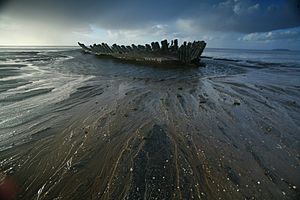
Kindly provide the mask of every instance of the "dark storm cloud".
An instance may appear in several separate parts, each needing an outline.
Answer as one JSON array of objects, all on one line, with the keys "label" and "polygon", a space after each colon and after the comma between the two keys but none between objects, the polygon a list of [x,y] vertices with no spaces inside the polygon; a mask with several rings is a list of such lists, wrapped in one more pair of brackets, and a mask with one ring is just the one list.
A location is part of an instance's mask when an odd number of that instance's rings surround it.
[{"label": "dark storm cloud", "polygon": [[245,0],[241,1],[237,0],[228,0],[218,4],[216,11],[221,14],[217,15],[211,15],[209,18],[208,23],[203,23],[208,26],[212,24],[211,28],[218,30],[233,31],[245,33],[258,32],[264,32],[273,30],[289,28],[296,27],[300,25],[300,10],[298,6],[299,2],[298,0],[270,1],[251,1]]},{"label": "dark storm cloud", "polygon": [[80,25],[95,24],[101,27],[111,29],[134,29],[146,27],[153,24],[174,23],[181,19],[189,20],[190,26],[197,30],[240,32],[242,33],[263,32],[280,29],[296,27],[300,25],[300,9],[298,0],[201,0],[184,0],[180,1],[172,0],[144,0],[133,0],[129,1],[119,0],[64,0],[11,0],[6,5],[7,9],[9,8],[18,15],[38,19],[48,19],[67,24],[75,24]]},{"label": "dark storm cloud", "polygon": [[0,12],[1,10],[6,4],[7,2],[8,4],[9,0],[0,0]]}]

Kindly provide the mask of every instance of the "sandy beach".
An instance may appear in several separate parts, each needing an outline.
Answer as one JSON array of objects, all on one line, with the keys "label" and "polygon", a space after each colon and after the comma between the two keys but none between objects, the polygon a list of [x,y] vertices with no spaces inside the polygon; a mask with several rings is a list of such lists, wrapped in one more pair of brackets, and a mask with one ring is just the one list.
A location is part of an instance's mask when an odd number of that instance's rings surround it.
[{"label": "sandy beach", "polygon": [[[299,64],[214,58],[210,55],[202,60],[206,67],[185,69],[175,68],[160,68],[122,64],[109,60],[100,60],[91,55],[82,55],[80,50],[44,53],[44,62],[27,61],[45,72],[50,77],[48,69],[54,70],[58,75],[64,74],[65,82],[56,87],[43,85],[38,92],[30,95],[50,95],[45,99],[36,102],[43,102],[43,108],[37,117],[26,117],[29,121],[15,125],[0,127],[1,134],[12,133],[1,141],[0,168],[5,176],[13,179],[18,188],[17,199],[200,199],[299,199],[300,175],[299,165],[300,139],[300,69]],[[6,108],[11,109],[9,102],[16,102],[29,96],[10,96],[0,99],[2,115]],[[71,85],[76,85],[75,89],[61,89],[69,92],[64,99],[55,101],[58,97],[62,97],[59,88]],[[59,55],[63,58],[56,61],[46,58]],[[44,68],[50,63],[57,67]],[[7,65],[2,64],[0,70],[6,69]],[[46,78],[58,84],[57,80]],[[20,133],[13,134],[17,129]]]}]

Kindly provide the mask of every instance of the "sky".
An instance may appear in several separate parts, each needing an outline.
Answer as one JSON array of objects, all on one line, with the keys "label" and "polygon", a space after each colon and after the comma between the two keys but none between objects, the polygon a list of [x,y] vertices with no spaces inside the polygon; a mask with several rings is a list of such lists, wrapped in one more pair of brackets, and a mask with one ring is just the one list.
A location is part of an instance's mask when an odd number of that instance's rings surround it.
[{"label": "sky", "polygon": [[161,40],[177,38],[181,41],[205,40],[208,47],[219,48],[271,49],[282,48],[300,50],[300,0],[126,0],[7,0],[0,0],[0,45],[76,45],[78,41],[89,44],[106,42],[110,44],[116,43],[121,44],[143,44]]}]

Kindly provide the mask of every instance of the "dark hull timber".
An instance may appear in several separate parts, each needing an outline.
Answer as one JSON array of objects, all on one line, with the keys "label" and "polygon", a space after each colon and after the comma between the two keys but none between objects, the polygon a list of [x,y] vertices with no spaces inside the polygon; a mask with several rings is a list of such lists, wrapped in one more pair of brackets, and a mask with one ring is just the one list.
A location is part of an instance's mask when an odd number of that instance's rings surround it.
[{"label": "dark hull timber", "polygon": [[159,65],[166,65],[170,64],[179,65],[187,65],[198,66],[200,63],[200,57],[206,45],[205,41],[184,42],[179,48],[177,39],[171,41],[171,45],[165,40],[161,41],[161,45],[157,42],[152,42],[151,44],[141,45],[135,45],[127,46],[114,44],[110,46],[105,43],[91,45],[88,47],[83,44],[78,42],[79,45],[85,53],[95,54],[100,57],[107,58],[112,58],[127,62],[132,62],[137,63]]}]

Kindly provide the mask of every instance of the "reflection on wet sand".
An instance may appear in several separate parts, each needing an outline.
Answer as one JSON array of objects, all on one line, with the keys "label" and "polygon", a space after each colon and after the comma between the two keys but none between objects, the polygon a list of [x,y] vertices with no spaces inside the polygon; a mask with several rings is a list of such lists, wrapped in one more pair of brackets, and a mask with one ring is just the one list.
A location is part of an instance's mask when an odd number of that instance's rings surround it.
[{"label": "reflection on wet sand", "polygon": [[[56,125],[32,136],[31,142],[1,152],[1,169],[16,180],[20,188],[17,199],[231,199],[296,199],[299,195],[299,134],[300,88],[297,79],[298,69],[290,68],[251,68],[251,64],[247,65],[230,61],[213,61],[207,58],[205,61],[209,67],[210,63],[229,66],[236,72],[228,75],[203,77],[199,76],[183,76],[179,79],[170,77],[146,78],[114,76],[98,76],[96,83],[80,88],[68,100],[56,105],[55,110],[70,116]],[[297,72],[295,76],[289,75],[290,70]],[[282,70],[280,74],[277,70]]]}]

